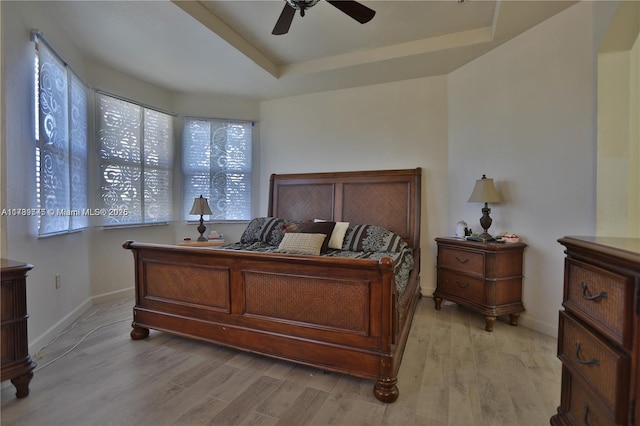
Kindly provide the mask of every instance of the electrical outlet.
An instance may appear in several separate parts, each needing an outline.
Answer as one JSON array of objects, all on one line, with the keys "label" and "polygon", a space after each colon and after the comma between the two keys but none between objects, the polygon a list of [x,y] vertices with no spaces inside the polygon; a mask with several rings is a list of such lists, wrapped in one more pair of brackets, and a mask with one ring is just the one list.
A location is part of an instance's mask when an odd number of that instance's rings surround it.
[{"label": "electrical outlet", "polygon": [[56,274],[55,277],[55,287],[56,289],[60,289],[61,287],[61,276],[60,274]]}]

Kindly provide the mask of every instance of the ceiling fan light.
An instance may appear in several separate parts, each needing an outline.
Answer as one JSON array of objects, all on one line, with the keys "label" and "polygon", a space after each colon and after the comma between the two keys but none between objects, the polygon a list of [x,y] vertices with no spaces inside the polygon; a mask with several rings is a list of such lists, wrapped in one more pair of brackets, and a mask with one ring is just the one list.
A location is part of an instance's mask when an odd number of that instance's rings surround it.
[{"label": "ceiling fan light", "polygon": [[287,3],[292,7],[297,10],[304,10],[314,6],[315,5],[320,1],[318,0],[286,0]]}]

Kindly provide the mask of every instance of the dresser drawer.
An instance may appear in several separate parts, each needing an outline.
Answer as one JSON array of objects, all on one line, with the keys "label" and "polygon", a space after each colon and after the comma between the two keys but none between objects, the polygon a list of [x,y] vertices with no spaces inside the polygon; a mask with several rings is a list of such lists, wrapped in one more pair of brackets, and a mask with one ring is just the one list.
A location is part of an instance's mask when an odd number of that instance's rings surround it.
[{"label": "dresser drawer", "polygon": [[573,377],[570,378],[570,392],[568,412],[569,417],[573,419],[573,424],[579,425],[604,426],[619,424],[615,422],[611,415],[601,403],[599,399],[589,392],[580,381]]},{"label": "dresser drawer", "polygon": [[629,348],[633,303],[632,286],[626,276],[619,275],[601,268],[574,260],[567,260],[564,304],[565,308],[618,343]]},{"label": "dresser drawer", "polygon": [[628,394],[629,388],[630,360],[629,356],[615,349],[595,334],[586,328],[570,315],[560,311],[560,320],[559,327],[560,335],[558,356],[568,370],[574,375],[578,375],[594,388],[604,404],[619,418],[625,416],[627,412],[627,404],[624,396]]},{"label": "dresser drawer", "polygon": [[450,271],[440,269],[438,272],[438,290],[439,290],[452,296],[456,296],[470,302],[482,304],[484,300],[484,282],[478,279],[472,278],[468,276]]},{"label": "dresser drawer", "polygon": [[482,253],[446,247],[440,247],[438,253],[438,265],[442,267],[464,271],[468,273],[475,274],[480,276],[484,276],[484,256]]}]

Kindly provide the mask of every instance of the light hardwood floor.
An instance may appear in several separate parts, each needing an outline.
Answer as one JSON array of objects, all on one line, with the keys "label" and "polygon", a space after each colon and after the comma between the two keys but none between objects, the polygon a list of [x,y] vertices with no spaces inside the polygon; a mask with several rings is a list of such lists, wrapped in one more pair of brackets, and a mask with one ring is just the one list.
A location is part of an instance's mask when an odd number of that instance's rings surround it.
[{"label": "light hardwood floor", "polygon": [[[398,378],[400,397],[394,404],[384,404],[374,399],[372,381],[314,369],[152,331],[148,339],[133,342],[129,337],[132,299],[96,306],[64,334],[33,357],[38,364],[27,398],[17,400],[13,386],[2,383],[1,425],[199,425],[373,425],[537,426],[548,425],[560,399],[560,363],[556,356],[556,340],[521,326],[513,327],[499,319],[492,333],[484,332],[484,318],[457,305],[444,304],[441,311],[435,311],[432,298],[423,297],[419,302]],[[49,364],[75,345],[75,349]]]}]

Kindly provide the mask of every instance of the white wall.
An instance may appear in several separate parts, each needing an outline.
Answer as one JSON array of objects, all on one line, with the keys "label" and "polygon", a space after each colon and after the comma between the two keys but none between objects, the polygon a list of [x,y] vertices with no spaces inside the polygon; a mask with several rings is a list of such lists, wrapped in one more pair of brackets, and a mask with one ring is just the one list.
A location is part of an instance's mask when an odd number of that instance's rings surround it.
[{"label": "white wall", "polygon": [[[5,165],[6,151],[6,146],[4,142],[6,140],[5,129],[5,117],[4,113],[5,107],[5,97],[1,94],[5,92],[4,65],[5,65],[4,60],[0,59],[0,110],[3,114],[0,114],[0,139],[3,143],[0,143],[0,209],[5,208],[6,192],[6,169]],[[6,216],[0,216],[0,235],[6,235],[7,231],[6,222]],[[0,240],[0,257],[5,257],[4,255],[7,251],[7,243],[5,237]],[[4,39],[2,36],[2,31],[0,31],[0,52],[4,52]],[[0,7],[0,22],[2,22],[2,7]],[[3,53],[0,57],[4,57]]]},{"label": "white wall", "polygon": [[[181,114],[257,120],[259,112],[258,101],[187,94],[177,94],[129,76],[84,58],[49,18],[47,10],[50,5],[46,2],[0,2],[2,10],[2,45],[3,87],[2,96],[4,103],[2,122],[6,136],[2,140],[2,177],[3,182],[2,207],[15,208],[35,208],[35,147],[33,133],[34,100],[28,95],[33,92],[34,46],[30,39],[31,29],[38,29],[44,33],[45,37],[74,69],[93,87],[165,110]],[[35,264],[27,279],[30,349],[32,353],[47,343],[94,303],[133,294],[134,268],[132,254],[122,248],[122,243],[127,240],[163,243],[173,243],[186,232],[195,233],[195,226],[185,224],[178,220],[168,225],[114,229],[93,228],[77,233],[46,238],[37,238],[37,225],[34,218],[16,217],[5,217],[8,228],[2,228],[2,256]],[[228,228],[219,228],[232,238],[239,238],[244,226],[232,225]],[[98,174],[96,161],[90,163],[90,187],[97,187]],[[62,284],[61,289],[55,289],[55,274],[61,274]],[[90,194],[90,207],[96,207],[98,202],[94,194]],[[91,144],[90,155],[95,160],[95,145]],[[179,219],[179,208],[175,215]]]},{"label": "white wall", "polygon": [[434,289],[435,265],[435,249],[434,238],[447,230],[447,85],[445,76],[440,76],[357,88],[318,93],[263,102],[260,111],[261,120],[260,193],[260,211],[266,211],[269,177],[271,173],[285,173],[390,169],[423,167],[421,243],[422,253],[421,283],[424,295],[430,295]]},{"label": "white wall", "polygon": [[[629,149],[629,210],[628,219],[629,227],[627,235],[640,238],[640,33],[639,33],[630,52],[630,90],[631,96],[629,108],[630,116]],[[640,6],[638,9],[638,19],[640,22]]]},{"label": "white wall", "polygon": [[563,248],[556,240],[566,235],[591,235],[595,233],[596,191],[596,62],[598,43],[616,5],[582,2],[537,26],[449,75],[449,229],[453,228],[457,220],[464,219],[475,229],[480,229],[481,204],[467,202],[475,181],[484,173],[493,178],[504,200],[502,204],[492,204],[493,232],[507,231],[519,234],[528,245],[525,254],[525,276],[523,301],[527,310],[521,318],[523,324],[551,335],[557,335],[558,311],[561,307],[563,280]]},{"label": "white wall", "polygon": [[597,235],[625,237],[640,237],[640,40],[639,32],[640,22],[640,6],[636,3],[626,2],[619,8],[606,35],[598,59],[598,148],[597,152],[598,164],[597,193]]},{"label": "white wall", "polygon": [[[57,30],[42,9],[29,2],[2,2],[3,61],[5,89],[2,94],[5,100],[4,116],[6,157],[3,161],[6,168],[6,198],[3,202],[7,208],[36,208],[35,175],[35,144],[33,132],[34,100],[28,95],[33,93],[34,46],[30,39],[30,31],[35,28],[44,32],[60,53],[70,61],[78,71],[83,71],[84,63],[68,39]],[[29,274],[27,281],[27,297],[29,315],[28,330],[30,342],[42,345],[47,342],[39,338],[48,333],[53,334],[62,329],[69,320],[91,304],[90,241],[87,232],[42,239],[37,238],[37,222],[35,217],[7,216],[7,229],[4,237],[7,250],[2,256],[16,260],[32,263],[35,267]],[[62,284],[60,289],[55,288],[55,274],[61,274]]]},{"label": "white wall", "polygon": [[600,235],[623,237],[628,235],[630,206],[635,200],[629,196],[631,179],[630,148],[631,115],[629,109],[631,97],[630,84],[630,51],[600,53],[598,57],[598,134],[597,163],[598,167],[597,190],[597,230]]}]

